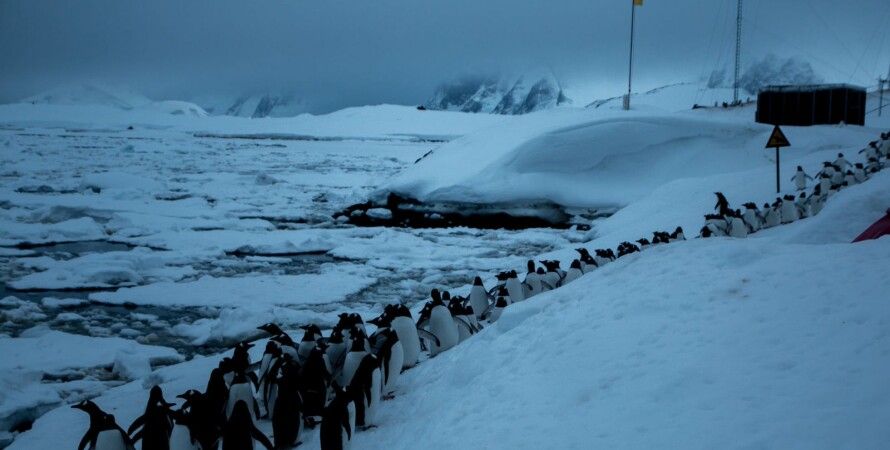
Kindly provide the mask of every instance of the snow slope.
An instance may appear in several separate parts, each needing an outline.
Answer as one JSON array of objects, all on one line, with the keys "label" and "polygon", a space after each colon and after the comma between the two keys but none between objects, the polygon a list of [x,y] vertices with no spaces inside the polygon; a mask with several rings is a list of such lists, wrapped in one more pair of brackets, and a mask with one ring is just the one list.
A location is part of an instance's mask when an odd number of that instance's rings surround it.
[{"label": "snow slope", "polygon": [[357,448],[410,449],[422,442],[425,448],[696,448],[839,448],[880,449],[890,438],[890,396],[884,375],[890,370],[890,307],[887,303],[890,282],[884,269],[890,261],[890,239],[848,244],[860,230],[882,215],[890,196],[890,173],[837,194],[819,216],[771,230],[758,238],[696,240],[654,248],[619,260],[567,286],[508,308],[498,322],[469,341],[407,373],[396,398],[381,412],[380,427],[357,436]]}]

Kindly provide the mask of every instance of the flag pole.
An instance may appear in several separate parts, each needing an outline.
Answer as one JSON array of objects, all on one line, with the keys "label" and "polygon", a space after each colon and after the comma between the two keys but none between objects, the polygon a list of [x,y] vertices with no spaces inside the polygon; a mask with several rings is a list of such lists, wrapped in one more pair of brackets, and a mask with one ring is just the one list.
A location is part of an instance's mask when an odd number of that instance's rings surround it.
[{"label": "flag pole", "polygon": [[634,48],[634,38],[635,16],[635,9],[636,5],[639,0],[631,0],[632,15],[631,16],[630,41],[628,83],[628,89],[626,98],[624,102],[624,110],[630,110],[630,101],[632,85],[633,56]]}]

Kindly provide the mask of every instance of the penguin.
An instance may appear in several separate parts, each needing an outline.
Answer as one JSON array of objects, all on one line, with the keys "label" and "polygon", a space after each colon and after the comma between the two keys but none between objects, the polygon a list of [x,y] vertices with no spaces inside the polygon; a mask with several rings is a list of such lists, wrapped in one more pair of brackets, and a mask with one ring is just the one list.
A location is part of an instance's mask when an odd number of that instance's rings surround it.
[{"label": "penguin", "polygon": [[[469,303],[472,307],[477,318],[480,319],[489,306],[489,295],[482,282],[481,276],[475,276],[468,298]],[[530,274],[526,276],[526,285],[529,289],[530,295],[535,295],[540,292],[540,280],[536,277],[530,281],[529,276],[534,274]]]},{"label": "penguin", "polygon": [[373,337],[374,354],[378,359],[381,368],[382,384],[382,395],[386,397],[390,396],[394,391],[404,363],[404,352],[400,341],[396,332],[387,326],[380,329]]},{"label": "penguin", "polygon": [[330,364],[330,372],[333,374],[337,374],[342,370],[343,362],[348,351],[349,345],[345,340],[342,331],[335,329],[331,333],[327,340],[327,346],[325,350],[325,357]]},{"label": "penguin", "polygon": [[798,211],[798,215],[800,219],[806,218],[810,216],[810,212],[807,200],[807,196],[802,191],[795,201],[795,205]]},{"label": "penguin", "polygon": [[89,427],[82,438],[78,446],[78,450],[134,450],[134,447],[128,435],[116,422],[113,415],[108,414],[103,411],[93,402],[89,400],[84,400],[72,406],[73,409],[78,409],[87,413],[90,418],[90,423]]},{"label": "penguin", "polygon": [[795,203],[795,196],[786,195],[781,201],[780,205],[781,221],[782,224],[786,224],[791,223],[798,220],[799,218],[797,210]]},{"label": "penguin", "polygon": [[[522,283],[524,296],[527,299],[542,292],[542,287],[540,283],[540,278],[537,272],[534,261],[530,260],[527,263],[527,271],[524,279]],[[473,305],[473,308],[476,313],[481,315],[479,308],[482,305]],[[490,296],[486,298],[486,303],[489,303]],[[472,290],[470,299],[472,299]]]},{"label": "penguin", "polygon": [[308,357],[310,352],[316,347],[316,341],[321,338],[320,334],[316,334],[314,329],[311,328],[315,325],[312,325],[306,329],[297,349],[300,363],[304,362]]},{"label": "penguin", "polygon": [[565,277],[562,281],[562,285],[565,285],[580,278],[584,273],[581,267],[581,261],[576,259],[577,260],[573,260],[568,271],[567,272]]},{"label": "penguin", "polygon": [[813,180],[813,178],[804,172],[802,166],[797,166],[797,171],[791,179],[795,184],[797,191],[805,190],[807,187],[807,180]]},{"label": "penguin", "polygon": [[319,436],[321,450],[344,450],[349,448],[353,436],[355,432],[355,419],[356,413],[355,406],[349,394],[343,389],[336,385],[334,392],[334,396],[332,400],[324,409],[322,416]]},{"label": "penguin", "polygon": [[864,153],[864,156],[867,161],[873,158],[877,158],[879,155],[878,149],[875,142],[871,142],[867,147],[859,151],[860,154]]},{"label": "penguin", "polygon": [[303,413],[310,427],[314,425],[314,418],[322,416],[322,412],[327,400],[328,389],[331,379],[331,374],[328,370],[324,355],[324,351],[317,347],[315,347],[300,370],[300,378],[299,387],[300,393],[303,403]]},{"label": "penguin", "polygon": [[579,253],[581,265],[581,269],[584,274],[588,273],[598,268],[598,264],[586,248],[579,248],[575,251]]},{"label": "penguin", "polygon": [[431,293],[432,300],[430,309],[427,329],[436,339],[429,343],[430,356],[433,357],[440,353],[449,349],[457,344],[459,335],[458,327],[451,313],[441,299],[438,290],[434,289]]},{"label": "penguin", "polygon": [[708,226],[703,226],[700,231],[699,236],[701,238],[709,238],[713,236],[713,234]]},{"label": "penguin", "polygon": [[231,361],[233,371],[236,372],[246,373],[249,371],[251,362],[249,351],[255,345],[243,340],[235,347]]},{"label": "penguin", "polygon": [[832,164],[837,167],[839,171],[844,172],[852,166],[845,158],[843,153],[838,153],[838,156]]},{"label": "penguin", "polygon": [[169,446],[170,450],[202,450],[202,446],[198,438],[198,433],[193,427],[191,416],[182,409],[172,412],[172,416],[174,424],[169,440]]},{"label": "penguin", "polygon": [[852,186],[853,185],[858,184],[858,182],[855,176],[852,171],[853,170],[847,170],[844,177],[844,181],[848,186]]},{"label": "penguin", "polygon": [[832,185],[839,185],[843,183],[844,177],[844,172],[839,168],[835,166],[832,166],[833,170],[831,177],[830,177]]},{"label": "penguin", "polygon": [[619,250],[618,255],[619,258],[633,253],[639,252],[641,250],[637,246],[629,242],[624,242],[620,243],[618,249]]},{"label": "penguin", "polygon": [[411,368],[417,363],[420,353],[420,339],[409,309],[403,305],[398,305],[393,308],[393,317],[390,322],[390,326],[397,334],[404,354],[403,361],[403,370]]},{"label": "penguin", "polygon": [[646,249],[652,244],[649,240],[645,238],[641,238],[636,241],[639,245],[639,247],[641,251]]},{"label": "penguin", "polygon": [[512,270],[507,273],[507,278],[505,282],[505,286],[507,289],[511,298],[511,301],[514,303],[520,302],[525,300],[524,289],[523,291],[522,285],[518,278],[517,272]]},{"label": "penguin", "polygon": [[[558,288],[564,276],[559,269],[559,262],[547,260],[548,261],[540,261],[545,266],[547,270],[542,279],[542,284],[550,290]],[[513,299],[511,297],[508,301]]]},{"label": "penguin", "polygon": [[756,204],[752,202],[748,202],[743,205],[746,209],[742,214],[742,219],[747,227],[749,233],[753,233],[759,231],[762,226],[760,215]]},{"label": "penguin", "polygon": [[866,173],[870,175],[878,172],[881,170],[882,166],[876,157],[870,157],[866,165]]},{"label": "penguin", "polygon": [[730,211],[729,207],[729,203],[725,196],[720,192],[715,192],[716,198],[717,196],[717,201],[714,208],[717,212],[718,215],[725,216],[728,211]]},{"label": "penguin", "polygon": [[261,417],[267,417],[271,404],[269,401],[269,396],[271,391],[270,386],[274,381],[279,363],[282,353],[281,347],[275,342],[270,340],[267,343],[263,356],[261,360],[258,375],[259,379],[258,390],[259,395],[258,402]]},{"label": "penguin", "polygon": [[370,428],[373,424],[376,410],[379,405],[382,388],[382,378],[378,359],[375,355],[366,352],[359,363],[349,383],[347,389],[355,406],[356,413],[355,426],[361,429]]},{"label": "penguin", "polygon": [[825,161],[821,170],[817,175],[819,177],[825,177],[829,178],[829,179],[833,177],[835,173],[835,169],[832,163]]},{"label": "penguin", "polygon": [[254,414],[250,409],[249,405],[246,401],[238,399],[233,405],[231,414],[223,430],[222,437],[222,450],[255,450],[254,441],[258,441],[264,447],[268,450],[273,450],[272,444],[269,440],[256,426],[254,422]]},{"label": "penguin", "polygon": [[779,209],[780,199],[778,204],[774,207],[772,207],[768,204],[764,204],[764,209],[765,213],[764,224],[763,228],[769,228],[777,226],[781,223],[781,215]]},{"label": "penguin", "polygon": [[[222,422],[222,416],[221,407],[214,410],[210,402],[207,394],[203,394],[196,390],[190,390],[176,397],[185,400],[180,410],[187,411],[187,426],[190,432],[190,437],[194,438],[198,441],[200,450],[215,450],[220,436],[220,425]],[[173,445],[173,437],[171,434],[171,450],[177,450]],[[174,434],[176,429],[174,426]]]},{"label": "penguin", "polygon": [[141,448],[145,450],[169,450],[169,439],[174,425],[170,407],[175,405],[165,401],[160,386],[155,386],[150,389],[149,397],[143,414],[136,418],[127,430],[127,433],[134,444],[141,440],[142,444]]},{"label": "penguin", "polygon": [[741,218],[741,211],[737,210],[727,218],[729,225],[729,236],[735,238],[746,238],[748,234],[748,230],[746,226]]},{"label": "penguin", "polygon": [[705,216],[705,224],[711,231],[713,235],[718,236],[727,236],[727,223],[724,215],[709,214]]},{"label": "penguin", "polygon": [[303,421],[303,402],[299,391],[300,373],[300,366],[289,357],[281,366],[279,381],[277,381],[277,394],[271,407],[272,411],[272,424],[274,444],[276,449],[287,449],[299,445],[301,429]]},{"label": "penguin", "polygon": [[228,399],[226,405],[225,416],[227,420],[231,420],[235,407],[238,402],[243,402],[248,409],[251,418],[259,419],[259,408],[257,403],[255,386],[251,380],[244,372],[236,372],[234,376],[232,384],[229,389]]},{"label": "penguin", "polygon": [[212,370],[205,390],[204,399],[207,406],[207,410],[215,416],[220,416],[224,414],[224,410],[229,397],[229,388],[224,376],[224,370],[218,367]]},{"label": "penguin", "polygon": [[686,240],[684,232],[682,228],[683,227],[678,226],[672,234],[671,232],[670,238],[672,242],[675,241],[681,241]]},{"label": "penguin", "polygon": [[369,352],[365,345],[365,340],[358,337],[351,338],[350,349],[345,358],[343,368],[337,380],[338,384],[345,386],[349,386],[352,379],[361,362]]},{"label": "penguin", "polygon": [[492,323],[496,322],[501,316],[503,311],[508,305],[506,298],[500,295],[495,302],[488,317],[489,322]]},{"label": "penguin", "polygon": [[855,178],[858,183],[861,183],[867,180],[867,176],[864,167],[862,163],[856,163],[854,167],[853,172]]},{"label": "penguin", "polygon": [[832,183],[831,182],[831,177],[827,175],[823,174],[819,176],[819,183],[818,185],[821,191],[825,194],[827,194],[831,188]]}]

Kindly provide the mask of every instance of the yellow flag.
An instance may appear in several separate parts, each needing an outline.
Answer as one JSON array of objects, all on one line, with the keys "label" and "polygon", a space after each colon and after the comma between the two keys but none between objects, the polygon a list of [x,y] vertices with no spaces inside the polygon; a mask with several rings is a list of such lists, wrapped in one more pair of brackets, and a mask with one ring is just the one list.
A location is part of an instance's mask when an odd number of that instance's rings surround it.
[{"label": "yellow flag", "polygon": [[642,6],[643,4],[643,0],[633,0],[633,5],[636,6]]}]

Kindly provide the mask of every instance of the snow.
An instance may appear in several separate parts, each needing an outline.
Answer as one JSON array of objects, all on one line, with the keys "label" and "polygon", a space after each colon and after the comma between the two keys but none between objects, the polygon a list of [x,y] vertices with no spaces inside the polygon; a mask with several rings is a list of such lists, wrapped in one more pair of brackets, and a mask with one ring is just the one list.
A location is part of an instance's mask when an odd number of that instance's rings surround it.
[{"label": "snow", "polygon": [[90,294],[90,299],[99,302],[115,304],[131,303],[141,305],[182,306],[213,306],[319,304],[341,301],[348,295],[353,294],[374,282],[374,278],[366,277],[359,268],[339,265],[335,266],[331,265],[323,268],[320,274],[311,274],[270,276],[248,276],[233,278],[220,278],[205,276],[196,280],[177,283],[168,281],[155,283],[144,286],[119,289],[113,292],[102,292]]}]

